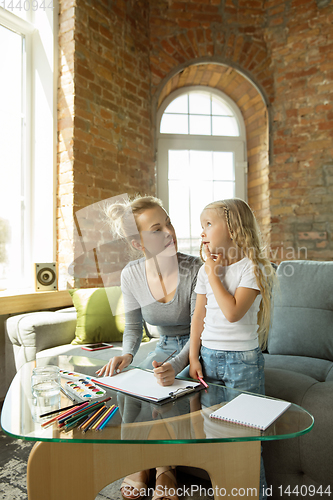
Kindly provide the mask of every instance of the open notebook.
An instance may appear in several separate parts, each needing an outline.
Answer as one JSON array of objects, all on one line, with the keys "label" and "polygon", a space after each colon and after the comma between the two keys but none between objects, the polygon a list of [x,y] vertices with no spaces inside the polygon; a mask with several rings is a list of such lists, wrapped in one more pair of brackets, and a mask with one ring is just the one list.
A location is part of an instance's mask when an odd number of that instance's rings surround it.
[{"label": "open notebook", "polygon": [[204,388],[201,384],[196,381],[188,381],[175,379],[173,384],[165,387],[158,384],[153,372],[137,368],[134,368],[127,371],[122,372],[116,375],[97,378],[92,378],[93,382],[99,385],[110,388],[141,399],[151,401],[160,404],[168,402],[181,396]]},{"label": "open notebook", "polygon": [[210,417],[259,429],[264,430],[268,428],[291,404],[291,403],[280,400],[272,399],[249,394],[241,394],[217,410],[210,414]]}]

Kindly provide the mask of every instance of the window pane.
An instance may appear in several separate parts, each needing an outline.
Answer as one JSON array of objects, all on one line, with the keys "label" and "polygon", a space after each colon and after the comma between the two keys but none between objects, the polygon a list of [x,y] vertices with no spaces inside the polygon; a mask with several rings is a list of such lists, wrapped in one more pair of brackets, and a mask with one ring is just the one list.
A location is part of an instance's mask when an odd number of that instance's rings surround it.
[{"label": "window pane", "polygon": [[184,134],[188,134],[188,115],[167,114],[163,114],[162,120],[161,121],[160,132],[163,133]]},{"label": "window pane", "polygon": [[225,199],[234,198],[235,194],[235,184],[234,182],[230,182],[216,181],[214,184],[213,195],[214,201],[219,200]]},{"label": "window pane", "polygon": [[176,235],[183,238],[187,238],[190,236],[189,217],[189,185],[187,181],[169,180],[169,214],[176,231]]},{"label": "window pane", "polygon": [[224,117],[212,116],[212,124],[213,130],[212,135],[231,136],[239,136],[239,131],[237,123],[235,118],[231,117]]},{"label": "window pane", "polygon": [[229,107],[224,103],[215,97],[213,95],[212,100],[212,114],[214,115],[227,116],[233,116],[233,113]]},{"label": "window pane", "polygon": [[190,151],[190,173],[191,179],[199,182],[202,180],[213,180],[213,161],[212,152],[208,151]]},{"label": "window pane", "polygon": [[200,222],[200,216],[202,211],[207,204],[213,201],[213,181],[204,181],[198,182],[196,181],[191,183],[191,236],[194,238],[199,238],[202,230]]},{"label": "window pane", "polygon": [[235,181],[234,163],[233,158],[234,154],[231,152],[213,152],[214,178],[216,180],[228,180]]},{"label": "window pane", "polygon": [[185,94],[173,100],[168,106],[165,110],[165,113],[183,113],[187,114],[188,112],[188,94]]},{"label": "window pane", "polygon": [[195,135],[211,135],[211,117],[202,115],[201,116],[195,115],[190,115],[190,134]]},{"label": "window pane", "polygon": [[189,173],[189,151],[185,150],[169,150],[168,167],[168,178],[173,180],[178,179],[188,179]]},{"label": "window pane", "polygon": [[0,88],[0,288],[7,288],[10,284],[9,280],[18,287],[22,283],[24,244],[24,186],[22,158],[24,155],[22,151],[22,136],[24,132],[24,119],[22,107],[22,67],[23,63],[22,36],[0,26],[0,46],[6,50],[0,50],[0,65],[1,69]]},{"label": "window pane", "polygon": [[210,115],[211,113],[211,103],[210,94],[208,93],[190,93],[189,96],[189,110],[190,114],[199,114]]}]

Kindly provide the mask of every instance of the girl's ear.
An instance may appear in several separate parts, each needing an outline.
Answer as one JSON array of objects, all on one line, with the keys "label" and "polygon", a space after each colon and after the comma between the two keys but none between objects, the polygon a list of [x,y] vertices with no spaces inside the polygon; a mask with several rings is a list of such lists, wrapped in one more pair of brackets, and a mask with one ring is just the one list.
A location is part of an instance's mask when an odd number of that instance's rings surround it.
[{"label": "girl's ear", "polygon": [[141,242],[135,239],[132,239],[131,241],[131,245],[132,245],[134,249],[141,251],[143,251],[144,250],[141,244]]}]

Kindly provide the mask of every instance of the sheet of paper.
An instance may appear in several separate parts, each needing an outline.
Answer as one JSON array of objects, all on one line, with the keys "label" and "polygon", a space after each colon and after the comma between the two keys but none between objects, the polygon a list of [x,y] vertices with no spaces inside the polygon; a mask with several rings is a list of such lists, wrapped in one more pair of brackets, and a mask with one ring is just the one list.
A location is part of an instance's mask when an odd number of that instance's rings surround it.
[{"label": "sheet of paper", "polygon": [[189,387],[195,387],[199,385],[198,382],[194,382],[176,379],[172,385],[164,387],[159,385],[156,378],[152,372],[134,368],[116,375],[98,378],[94,378],[93,381],[98,384],[124,392],[157,401],[163,399],[170,397],[170,393],[182,389]]}]

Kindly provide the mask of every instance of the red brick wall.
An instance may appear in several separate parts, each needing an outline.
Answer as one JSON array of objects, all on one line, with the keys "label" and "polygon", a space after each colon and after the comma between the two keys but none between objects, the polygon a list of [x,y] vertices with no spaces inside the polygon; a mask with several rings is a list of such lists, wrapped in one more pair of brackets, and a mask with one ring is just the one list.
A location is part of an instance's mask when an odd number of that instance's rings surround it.
[{"label": "red brick wall", "polygon": [[[62,0],[60,4],[60,36],[59,41],[61,54],[59,100],[59,134],[58,243],[59,258],[63,263],[61,275],[66,275],[66,267],[78,254],[74,249],[73,215],[79,210],[94,203],[123,193],[134,194],[155,193],[155,172],[153,160],[150,91],[148,4],[144,1],[117,1],[111,2],[80,0]],[[88,283],[93,284],[101,281],[96,278]],[[67,85],[67,79],[72,81],[72,85]],[[67,275],[67,281],[74,282]],[[67,70],[68,60],[71,67]],[[80,285],[85,284],[81,278]]]},{"label": "red brick wall", "polygon": [[[302,258],[325,260],[333,258],[332,226],[333,168],[332,153],[333,113],[332,106],[333,76],[332,39],[333,4],[319,9],[315,0],[237,0],[141,0],[94,1],[78,0],[74,9],[74,0],[60,0],[60,30],[59,131],[58,246],[60,262],[69,262],[73,240],[73,212],[105,198],[126,192],[155,193],[154,151],[153,147],[154,117],[152,102],[160,102],[164,86],[179,73],[195,64],[221,64],[236,75],[237,89],[230,83],[229,96],[233,91],[247,123],[248,149],[252,156],[249,175],[249,201],[261,218],[262,225],[271,239],[273,259]],[[257,109],[246,117],[246,94],[257,87],[265,99],[258,94]],[[267,103],[270,132],[269,169],[267,169],[267,125],[263,103]],[[305,248],[298,254],[298,247]]]},{"label": "red brick wall", "polygon": [[332,107],[333,85],[333,4],[318,10],[315,0],[295,0],[289,3],[268,1],[267,43],[271,52],[275,91],[272,113],[273,126],[272,133],[272,159],[270,167],[270,202],[272,218],[272,248],[283,259],[286,255],[286,248],[304,248],[300,253],[301,258],[307,258],[311,260],[333,260],[333,163],[332,159],[333,147],[333,118]]},{"label": "red brick wall", "polygon": [[[260,196],[265,204],[265,193],[269,195],[269,206],[261,221],[264,232],[270,232],[272,259],[301,258],[324,260],[333,259],[332,231],[333,227],[333,169],[332,152],[333,114],[331,106],[333,85],[332,31],[333,5],[319,9],[315,0],[293,0],[286,2],[279,0],[243,0],[235,1],[203,0],[172,1],[162,0],[157,2],[151,1],[150,17],[152,92],[159,94],[170,77],[187,66],[201,62],[220,62],[238,69],[259,87],[267,99],[271,125],[269,171],[263,169],[264,159],[249,167],[249,202],[261,217]],[[262,136],[254,130],[247,147],[253,154],[260,153],[257,148],[262,144]],[[269,179],[269,191],[264,179],[266,174]],[[271,219],[266,218],[270,210]]]}]

